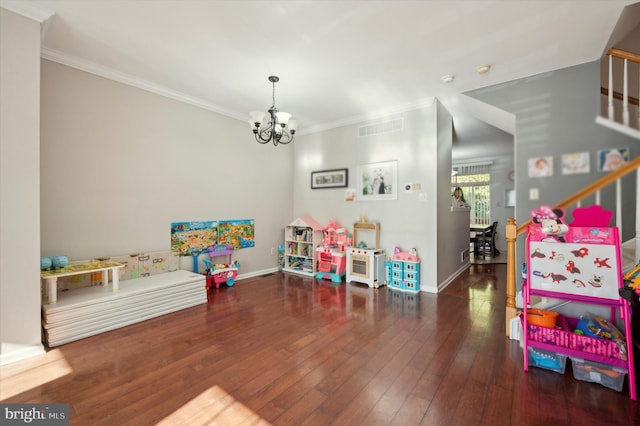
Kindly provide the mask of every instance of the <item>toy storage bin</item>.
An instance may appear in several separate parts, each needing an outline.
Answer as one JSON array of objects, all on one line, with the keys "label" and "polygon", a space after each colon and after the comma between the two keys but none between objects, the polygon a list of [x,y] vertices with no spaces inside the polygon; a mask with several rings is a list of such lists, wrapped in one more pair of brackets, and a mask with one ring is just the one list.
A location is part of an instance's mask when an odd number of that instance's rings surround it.
[{"label": "toy storage bin", "polygon": [[[545,327],[537,325],[528,324],[528,339],[537,342],[551,344],[561,347],[568,348],[569,346],[571,332],[568,327],[565,316],[557,315],[554,328]],[[523,315],[520,315],[521,322],[524,327]]]},{"label": "toy storage bin", "polygon": [[[569,332],[569,348],[575,350],[608,357],[625,360],[627,359],[626,350],[621,352],[617,343],[613,340],[596,338]],[[570,330],[574,330],[578,323],[579,319],[567,317],[566,319]],[[626,345],[627,351],[630,345]]]},{"label": "toy storage bin", "polygon": [[567,356],[562,354],[531,347],[528,347],[528,358],[529,366],[534,366],[540,368],[545,369],[564,374],[566,365]]},{"label": "toy storage bin", "polygon": [[556,324],[556,320],[558,316],[558,313],[553,311],[543,310],[535,308],[528,309],[528,322],[534,325],[543,327],[554,328]]},{"label": "toy storage bin", "polygon": [[623,369],[604,364],[578,358],[571,357],[573,373],[575,379],[589,382],[598,383],[604,386],[615,390],[621,392],[623,387],[625,378],[627,371]]}]

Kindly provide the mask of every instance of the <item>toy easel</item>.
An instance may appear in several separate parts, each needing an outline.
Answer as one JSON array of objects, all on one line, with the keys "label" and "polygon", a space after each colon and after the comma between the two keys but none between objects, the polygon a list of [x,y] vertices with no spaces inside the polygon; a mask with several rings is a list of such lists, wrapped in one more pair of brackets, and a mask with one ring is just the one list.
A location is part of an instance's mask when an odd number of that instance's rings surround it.
[{"label": "toy easel", "polygon": [[[528,225],[525,249],[526,268],[527,276],[522,285],[523,292],[522,341],[524,356],[524,370],[529,371],[529,350],[545,351],[560,360],[557,354],[570,358],[575,376],[576,368],[587,373],[589,380],[583,375],[581,380],[594,381],[608,387],[616,388],[604,378],[611,374],[621,378],[620,387],[626,374],[628,379],[630,399],[636,400],[636,391],[633,340],[631,329],[631,312],[628,301],[621,296],[620,291],[623,287],[620,242],[617,227],[608,227],[613,213],[598,206],[573,209],[574,222],[560,236],[556,231],[564,214],[563,210],[542,206],[531,213],[533,225]],[[533,332],[530,324],[529,315],[532,297],[545,297],[610,309],[609,323],[615,324],[618,317],[624,325],[623,339],[595,338],[586,334],[583,328],[581,334],[573,333],[583,319],[564,317],[566,325],[555,329],[549,335]],[[586,372],[585,362],[599,369]],[[562,262],[557,261],[558,256],[564,257]]]}]

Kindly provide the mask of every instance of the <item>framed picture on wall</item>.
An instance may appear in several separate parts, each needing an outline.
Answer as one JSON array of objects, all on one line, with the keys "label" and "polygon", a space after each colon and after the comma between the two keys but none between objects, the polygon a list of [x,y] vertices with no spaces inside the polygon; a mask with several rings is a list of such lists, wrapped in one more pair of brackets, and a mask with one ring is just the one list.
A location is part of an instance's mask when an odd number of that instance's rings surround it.
[{"label": "framed picture on wall", "polygon": [[534,157],[528,159],[528,177],[548,177],[553,176],[553,156],[545,156],[543,157]]},{"label": "framed picture on wall", "polygon": [[590,173],[590,157],[589,152],[581,152],[579,153],[571,153],[562,155],[562,174],[565,175]]},{"label": "framed picture on wall", "polygon": [[397,199],[398,184],[397,183],[397,161],[388,161],[384,162],[361,165],[357,167],[357,200],[361,201],[374,200],[388,200]]},{"label": "framed picture on wall", "polygon": [[348,183],[348,169],[344,168],[345,169],[335,169],[331,170],[315,171],[311,173],[311,189],[332,188],[347,187]]},{"label": "framed picture on wall", "polygon": [[605,149],[598,151],[598,170],[601,172],[608,172],[613,171],[625,164],[630,160],[630,155],[629,148],[615,148],[613,149]]},{"label": "framed picture on wall", "polygon": [[515,207],[516,200],[515,195],[515,190],[513,189],[509,189],[505,190],[505,199],[504,203],[505,207]]}]

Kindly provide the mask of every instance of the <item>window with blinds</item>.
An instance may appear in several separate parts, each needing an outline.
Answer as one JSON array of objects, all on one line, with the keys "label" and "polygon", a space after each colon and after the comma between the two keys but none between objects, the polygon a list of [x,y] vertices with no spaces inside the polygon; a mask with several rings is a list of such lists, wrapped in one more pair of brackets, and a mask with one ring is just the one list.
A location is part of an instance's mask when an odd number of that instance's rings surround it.
[{"label": "window with blinds", "polygon": [[483,163],[481,164],[476,164],[454,165],[452,175],[452,195],[458,186],[462,191],[465,201],[470,207],[470,222],[477,224],[491,224],[491,205],[490,190],[491,172],[490,174],[491,163]]}]

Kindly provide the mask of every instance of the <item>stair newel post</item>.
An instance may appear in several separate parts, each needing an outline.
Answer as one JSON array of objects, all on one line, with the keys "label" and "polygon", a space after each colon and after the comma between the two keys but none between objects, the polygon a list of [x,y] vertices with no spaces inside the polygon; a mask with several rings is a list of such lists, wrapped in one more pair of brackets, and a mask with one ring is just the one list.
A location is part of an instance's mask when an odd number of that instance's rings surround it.
[{"label": "stair newel post", "polygon": [[510,337],[510,321],[517,316],[517,310],[515,301],[516,291],[516,248],[515,246],[517,234],[517,228],[515,218],[509,218],[507,221],[506,230],[505,234],[507,243],[507,255],[506,290],[506,333],[507,337]]}]

